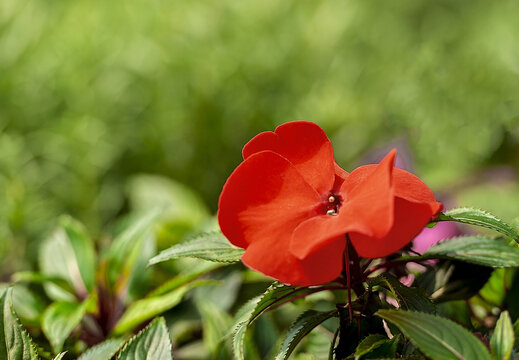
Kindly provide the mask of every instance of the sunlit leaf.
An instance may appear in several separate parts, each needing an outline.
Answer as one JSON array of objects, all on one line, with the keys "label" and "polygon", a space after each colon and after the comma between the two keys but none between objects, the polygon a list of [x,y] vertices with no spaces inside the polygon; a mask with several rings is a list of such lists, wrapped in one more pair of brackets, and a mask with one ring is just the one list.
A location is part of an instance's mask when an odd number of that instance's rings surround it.
[{"label": "sunlit leaf", "polygon": [[500,316],[495,326],[494,332],[490,340],[490,344],[492,351],[494,357],[499,360],[507,360],[509,359],[514,345],[515,339],[514,329],[509,315],[507,311],[503,311]]},{"label": "sunlit leaf", "polygon": [[116,359],[119,360],[147,360],[151,359],[172,360],[170,339],[164,318],[160,317],[151,322],[146,328],[127,342],[122,349]]},{"label": "sunlit leaf", "polygon": [[192,257],[210,261],[226,263],[232,263],[240,261],[241,255],[243,254],[244,250],[233,245],[219,232],[210,232],[212,233],[201,234],[194,238],[165,250],[150,260],[148,265],[153,265],[165,261],[183,257]]},{"label": "sunlit leaf", "polygon": [[461,208],[452,209],[438,216],[437,221],[452,221],[484,227],[497,231],[513,239],[519,243],[519,233],[513,227],[490,213],[483,210],[472,208],[463,207]]},{"label": "sunlit leaf", "polygon": [[26,330],[20,322],[12,308],[11,301],[12,289],[8,289],[3,291],[0,296],[0,319],[4,320],[0,322],[0,359],[33,360],[38,360],[38,356],[36,350],[35,345]]},{"label": "sunlit leaf", "polygon": [[113,331],[114,334],[122,334],[132,329],[143,322],[150,319],[163,312],[170,309],[180,303],[187,292],[196,287],[215,283],[210,281],[199,281],[184,285],[162,295],[148,297],[136,301],[129,306],[120,319]]},{"label": "sunlit leaf", "polygon": [[503,239],[480,236],[464,236],[450,239],[437,244],[432,247],[420,256],[410,256],[402,257],[396,260],[411,260],[440,259],[448,259],[462,261],[484,266],[499,268],[500,267],[515,267],[519,266],[519,248],[510,245]]},{"label": "sunlit leaf", "polygon": [[117,352],[124,342],[124,339],[110,339],[90,348],[81,355],[77,360],[110,360]]},{"label": "sunlit leaf", "polygon": [[64,342],[69,336],[71,332],[75,329],[82,319],[89,304],[90,299],[88,299],[82,303],[70,302],[56,302],[50,305],[45,311],[42,316],[42,329],[45,335],[51,344],[55,353],[62,350]]},{"label": "sunlit leaf", "polygon": [[436,358],[444,360],[454,360],[458,359],[469,360],[491,360],[491,356],[482,342],[466,329],[450,320],[430,314],[410,311],[398,310],[380,310],[375,314],[392,323],[398,327],[424,354],[431,358]]}]

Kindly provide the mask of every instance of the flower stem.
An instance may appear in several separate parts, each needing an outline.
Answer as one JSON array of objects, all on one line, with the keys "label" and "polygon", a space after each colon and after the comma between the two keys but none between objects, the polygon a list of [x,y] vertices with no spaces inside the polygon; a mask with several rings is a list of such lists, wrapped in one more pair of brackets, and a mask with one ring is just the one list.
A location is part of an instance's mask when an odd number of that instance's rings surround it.
[{"label": "flower stem", "polygon": [[350,265],[349,250],[349,246],[350,240],[348,235],[346,233],[346,243],[344,255],[345,268],[346,272],[347,289],[349,318],[351,323],[353,320],[352,302],[351,299],[351,276]]}]

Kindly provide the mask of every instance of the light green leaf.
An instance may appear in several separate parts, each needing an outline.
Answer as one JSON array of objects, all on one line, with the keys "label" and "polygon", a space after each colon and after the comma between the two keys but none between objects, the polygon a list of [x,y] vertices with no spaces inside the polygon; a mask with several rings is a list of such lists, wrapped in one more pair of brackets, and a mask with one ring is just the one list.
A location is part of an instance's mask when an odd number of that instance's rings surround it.
[{"label": "light green leaf", "polygon": [[160,214],[156,211],[151,211],[145,215],[137,218],[136,220],[130,219],[131,222],[128,227],[117,236],[113,241],[106,254],[107,270],[109,281],[113,284],[117,283],[116,291],[122,291],[127,285],[135,266],[138,262],[141,256],[143,247],[148,237],[153,236],[153,228]]},{"label": "light green leaf", "polygon": [[0,328],[0,359],[33,360],[38,360],[38,357],[35,346],[29,335],[17,317],[12,307],[11,301],[12,289],[10,288],[1,293],[0,298]]},{"label": "light green leaf", "polygon": [[232,318],[223,310],[217,306],[210,300],[198,300],[196,304],[202,320],[203,340],[205,348],[208,352],[212,353],[213,351],[219,343],[221,339],[225,337],[227,331],[232,323]]},{"label": "light green leaf", "polygon": [[404,334],[408,338],[425,354],[431,358],[446,360],[453,360],[457,359],[466,360],[491,360],[490,354],[484,345],[471,333],[461,326],[447,319],[437,316],[425,313],[400,310],[380,310],[375,314],[392,323],[398,327]]},{"label": "light green leaf", "polygon": [[519,233],[513,227],[490,213],[483,210],[472,208],[463,207],[461,208],[452,209],[442,214],[440,214],[436,221],[452,221],[484,227],[497,231],[513,239],[519,243]]},{"label": "light green leaf", "polygon": [[359,360],[362,355],[369,353],[369,352],[385,343],[388,339],[386,336],[380,335],[376,334],[378,335],[370,335],[365,338],[360,342],[355,351],[355,360]]},{"label": "light green leaf", "polygon": [[498,360],[507,360],[509,359],[514,345],[515,339],[514,329],[509,315],[507,311],[503,311],[500,316],[495,326],[495,329],[490,342],[491,347],[493,356]]},{"label": "light green leaf", "polygon": [[47,301],[42,298],[38,293],[21,284],[16,284],[13,286],[12,297],[13,307],[18,315],[27,325],[40,326],[40,318],[47,305]]},{"label": "light green leaf", "polygon": [[42,329],[45,335],[51,344],[54,352],[58,352],[62,350],[65,341],[73,330],[78,326],[82,319],[89,304],[90,299],[86,299],[83,303],[69,302],[64,301],[51,304],[45,311],[42,316]]},{"label": "light green leaf", "polygon": [[263,295],[254,298],[248,301],[237,313],[235,317],[235,325],[233,328],[233,350],[236,358],[240,360],[244,360],[244,340],[247,329],[255,320],[260,315],[271,307],[285,302],[289,302],[297,297],[314,292],[319,290],[306,287],[299,288],[285,285],[278,283],[273,283],[265,292]]},{"label": "light green leaf", "polygon": [[291,326],[283,342],[280,350],[276,356],[275,360],[286,360],[290,355],[302,339],[312,330],[321,323],[337,314],[336,310],[325,312],[321,312],[313,310],[309,310],[300,315]]},{"label": "light green leaf", "polygon": [[141,299],[131,304],[129,308],[125,312],[117,324],[113,331],[114,334],[122,334],[132,329],[143,322],[150,319],[163,312],[170,309],[180,303],[187,292],[196,287],[215,283],[210,281],[199,281],[184,285],[162,295],[149,297]]},{"label": "light green leaf", "polygon": [[59,222],[62,228],[65,232],[73,250],[74,255],[76,259],[82,281],[88,292],[92,291],[95,285],[96,259],[94,244],[83,225],[69,216],[62,216]]},{"label": "light green leaf", "polygon": [[437,244],[432,247],[420,256],[410,256],[402,257],[395,260],[413,260],[436,259],[448,259],[461,261],[479,265],[497,268],[502,267],[515,267],[519,266],[519,248],[509,245],[505,240],[497,238],[491,238],[483,236],[465,236],[450,239]]},{"label": "light green leaf", "polygon": [[389,273],[384,273],[374,278],[369,280],[368,284],[370,287],[378,285],[388,289],[395,297],[401,308],[407,310],[414,310],[432,313],[436,311],[435,307],[431,300],[427,296],[423,289],[408,287],[402,284],[399,280]]},{"label": "light green leaf", "polygon": [[192,257],[210,261],[226,263],[232,263],[240,261],[241,255],[243,254],[244,250],[233,245],[219,232],[212,232],[210,233],[201,234],[194,238],[185,242],[181,243],[163,251],[149,261],[148,266],[150,266],[165,261],[183,257]]},{"label": "light green leaf", "polygon": [[120,348],[125,341],[122,339],[119,338],[107,340],[95,346],[90,348],[80,356],[77,360],[110,360],[116,353]]},{"label": "light green leaf", "polygon": [[60,288],[69,294],[75,293],[73,288],[68,281],[61,277],[57,276],[53,276],[47,275],[41,273],[26,271],[18,272],[13,274],[11,278],[13,282],[24,283],[36,283],[41,284],[50,283]]},{"label": "light green leaf", "polygon": [[67,352],[62,352],[60,353],[53,358],[53,360],[62,360],[66,353]]},{"label": "light green leaf", "polygon": [[164,318],[160,317],[151,322],[145,329],[128,341],[119,354],[116,359],[119,360],[149,360],[153,359],[168,360],[172,360],[171,349],[171,344],[169,335]]}]

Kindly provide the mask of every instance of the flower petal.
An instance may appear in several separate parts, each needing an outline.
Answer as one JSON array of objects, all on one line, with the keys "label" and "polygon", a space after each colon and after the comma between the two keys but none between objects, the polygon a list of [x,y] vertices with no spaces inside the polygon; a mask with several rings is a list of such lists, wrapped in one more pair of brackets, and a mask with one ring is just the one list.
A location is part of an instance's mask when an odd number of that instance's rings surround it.
[{"label": "flower petal", "polygon": [[[328,138],[322,129],[314,123],[306,121],[294,121],[283,124],[277,127],[275,132],[264,132],[257,135],[245,145],[242,152],[244,160],[257,152],[268,150],[278,153],[290,161],[299,171],[309,184],[321,194],[326,195],[330,192],[334,183],[335,166],[332,145]],[[339,175],[344,176],[344,172]]]},{"label": "flower petal", "polygon": [[[295,230],[290,245],[290,250],[298,259],[303,259],[315,252],[322,247],[337,242],[345,242],[344,234],[352,232],[360,233],[370,236],[386,236],[393,224],[393,206],[394,198],[391,186],[391,176],[396,152],[392,150],[382,161],[369,176],[365,177],[362,183],[356,183],[355,178],[356,170],[352,172],[343,184],[340,194],[343,198],[343,203],[336,216],[323,215],[314,217],[301,223]],[[353,187],[349,180],[352,176],[354,181]]]},{"label": "flower petal", "polygon": [[270,237],[285,243],[288,248],[292,232],[299,223],[311,217],[316,215],[322,198],[306,181],[291,163],[280,155],[271,151],[263,151],[250,156],[236,168],[225,184],[219,199],[218,220],[223,234],[235,245],[245,248],[250,244],[257,242],[261,243]]},{"label": "flower petal", "polygon": [[266,237],[262,242],[254,242],[247,249],[242,257],[242,262],[251,268],[276,279],[284,283],[300,286],[307,286],[323,284],[332,281],[338,277],[342,270],[342,256],[344,249],[344,242],[337,242],[328,244],[310,255],[305,260],[300,260],[294,257],[289,251],[286,243],[282,241],[277,237]]},{"label": "flower petal", "polygon": [[400,198],[395,198],[394,223],[392,228],[387,235],[380,237],[367,236],[359,233],[350,233],[349,235],[353,245],[359,256],[366,258],[373,258],[384,257],[394,253],[410,243],[413,238],[420,233],[420,232],[429,221],[433,215],[429,203],[419,203],[410,201]]}]

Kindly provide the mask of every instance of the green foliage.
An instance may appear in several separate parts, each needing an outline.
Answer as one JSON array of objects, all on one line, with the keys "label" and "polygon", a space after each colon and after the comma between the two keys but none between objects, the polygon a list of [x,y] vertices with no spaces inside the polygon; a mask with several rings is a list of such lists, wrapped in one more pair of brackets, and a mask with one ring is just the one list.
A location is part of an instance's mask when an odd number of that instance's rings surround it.
[{"label": "green foliage", "polygon": [[0,355],[2,359],[38,360],[38,357],[35,345],[30,337],[17,317],[12,307],[11,300],[12,292],[11,288],[3,291],[0,295]]},{"label": "green foliage", "polygon": [[160,254],[154,257],[149,261],[149,265],[153,265],[165,261],[185,257],[192,257],[215,262],[230,263],[238,262],[243,254],[243,250],[234,246],[219,232],[212,232],[214,233],[201,234],[194,238],[181,243],[161,252]]},{"label": "green foliage", "polygon": [[[421,256],[415,257],[415,260],[436,259],[448,259],[462,261],[484,266],[499,268],[500,267],[515,267],[519,266],[519,248],[510,245],[507,241],[497,238],[491,238],[483,236],[464,236],[447,240],[435,245],[428,250]],[[409,260],[412,257],[404,257],[403,259]]]},{"label": "green foliage", "polygon": [[452,221],[484,227],[497,231],[513,239],[519,244],[519,232],[513,227],[490,213],[480,209],[468,208],[463,207],[449,210],[444,213],[439,215],[437,221]]},{"label": "green foliage", "polygon": [[515,338],[514,329],[509,315],[507,311],[501,312],[501,314],[496,324],[494,332],[490,340],[490,344],[493,355],[495,359],[503,360],[507,360],[509,359],[514,346]]},{"label": "green foliage", "polygon": [[478,360],[490,360],[491,358],[489,353],[485,346],[470,332],[459,325],[449,320],[429,314],[417,312],[412,312],[400,310],[378,310],[377,315],[394,324],[423,352],[429,357],[447,360],[469,359]]},{"label": "green foliage", "polygon": [[289,329],[284,339],[280,350],[276,356],[275,360],[287,360],[298,344],[307,334],[324,321],[332,317],[338,315],[336,311],[321,312],[310,310],[299,316]]},{"label": "green foliage", "polygon": [[127,342],[122,349],[116,359],[119,360],[136,360],[157,359],[172,360],[171,351],[171,345],[166,324],[163,318],[157,318],[138,334]]},{"label": "green foliage", "polygon": [[81,355],[77,360],[110,360],[117,352],[124,342],[122,339],[117,339],[113,339],[107,340],[97,345],[92,347]]}]

